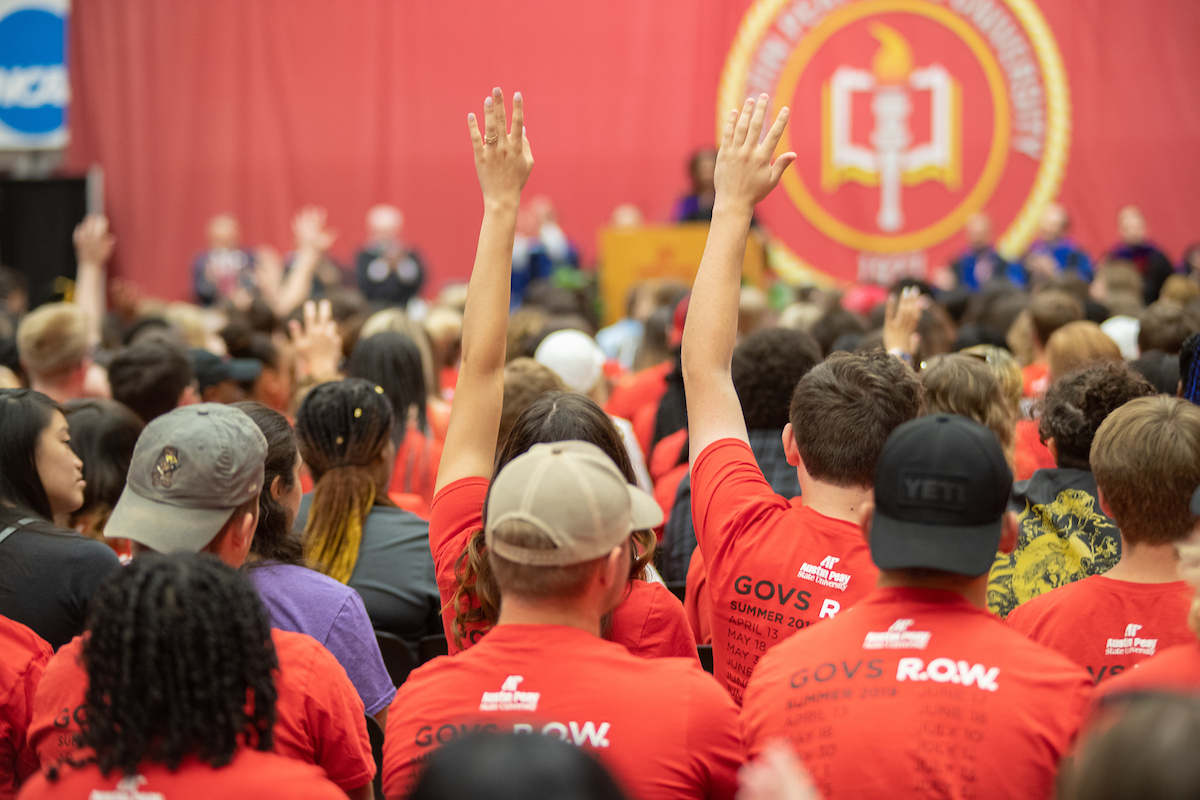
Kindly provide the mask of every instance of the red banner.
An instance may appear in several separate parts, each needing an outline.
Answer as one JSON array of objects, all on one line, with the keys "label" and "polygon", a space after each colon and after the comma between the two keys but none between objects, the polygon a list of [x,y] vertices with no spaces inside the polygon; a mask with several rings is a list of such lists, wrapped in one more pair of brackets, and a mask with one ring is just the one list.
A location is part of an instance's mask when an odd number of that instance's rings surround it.
[{"label": "red banner", "polygon": [[1200,55],[1193,40],[1200,27],[1200,4],[1184,0],[1122,3],[1083,0],[679,0],[564,3],[548,0],[424,3],[389,0],[177,0],[171,3],[113,0],[75,5],[72,21],[72,167],[105,166],[110,214],[119,239],[117,271],[170,298],[189,295],[189,258],[204,246],[203,222],[215,212],[230,211],[242,220],[245,242],[287,246],[289,216],[303,203],[325,204],[341,236],[333,253],[346,261],[363,234],[365,210],[376,202],[394,202],[407,213],[406,237],[426,254],[435,286],[468,274],[481,210],[464,122],[494,84],[524,91],[537,166],[527,194],[547,194],[557,203],[564,228],[590,254],[614,206],[633,201],[653,222],[667,218],[673,199],[687,190],[685,164],[690,151],[713,142],[717,117],[748,94],[763,91],[794,109],[787,144],[800,155],[782,187],[760,207],[759,216],[776,238],[773,259],[784,277],[883,278],[938,267],[963,244],[962,225],[975,210],[990,213],[1003,251],[1019,254],[1032,236],[1039,208],[1058,197],[1074,217],[1073,235],[1097,256],[1116,239],[1115,212],[1129,202],[1143,208],[1153,237],[1175,259],[1200,233],[1190,197],[1200,183]]}]

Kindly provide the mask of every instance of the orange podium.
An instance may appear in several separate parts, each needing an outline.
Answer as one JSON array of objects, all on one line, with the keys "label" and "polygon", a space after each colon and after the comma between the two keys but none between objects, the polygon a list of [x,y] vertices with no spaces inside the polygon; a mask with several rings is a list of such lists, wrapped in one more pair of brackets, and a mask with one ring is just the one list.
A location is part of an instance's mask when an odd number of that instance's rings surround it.
[{"label": "orange podium", "polygon": [[[695,277],[708,236],[708,225],[703,223],[680,224],[604,229],[599,235],[599,281],[606,325],[617,321],[623,314],[627,293],[630,287],[641,281],[659,278],[673,278],[691,284]],[[765,269],[765,248],[762,238],[752,231],[748,239],[743,267],[743,283],[761,286]]]}]

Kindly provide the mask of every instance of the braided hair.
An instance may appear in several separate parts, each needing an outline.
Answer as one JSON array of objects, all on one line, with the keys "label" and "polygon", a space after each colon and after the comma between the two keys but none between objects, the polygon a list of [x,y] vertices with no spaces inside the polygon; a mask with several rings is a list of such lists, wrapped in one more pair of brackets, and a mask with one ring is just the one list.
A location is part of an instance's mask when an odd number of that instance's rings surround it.
[{"label": "braided hair", "polygon": [[161,763],[173,771],[190,755],[216,768],[227,765],[241,744],[263,751],[272,749],[277,695],[272,674],[278,665],[266,613],[253,587],[238,573],[209,554],[152,555],[144,554],[103,582],[92,599],[82,657],[89,677],[82,726],[82,745],[92,748],[102,774],[117,769],[131,776],[145,760]]},{"label": "braided hair", "polygon": [[296,430],[301,452],[315,480],[314,493],[303,536],[304,556],[314,568],[343,583],[348,583],[357,561],[365,520],[375,502],[378,489],[370,468],[389,443],[393,427],[393,409],[382,387],[366,380],[354,378],[317,385],[305,398],[297,415]]}]

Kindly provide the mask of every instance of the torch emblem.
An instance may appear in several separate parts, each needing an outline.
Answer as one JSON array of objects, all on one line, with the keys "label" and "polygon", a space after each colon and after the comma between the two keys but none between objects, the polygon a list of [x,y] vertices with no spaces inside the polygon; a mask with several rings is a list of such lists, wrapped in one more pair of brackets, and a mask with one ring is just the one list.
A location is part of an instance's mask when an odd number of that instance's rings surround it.
[{"label": "torch emblem", "polygon": [[[822,188],[828,194],[847,181],[879,187],[879,207],[874,221],[881,232],[894,233],[904,226],[902,187],[935,180],[953,192],[959,188],[961,169],[961,132],[960,89],[957,82],[944,67],[936,63],[914,69],[912,50],[907,40],[896,30],[878,21],[870,26],[870,34],[880,42],[869,71],[841,65],[823,86]],[[929,141],[915,143],[910,124],[916,93],[929,93]],[[873,123],[867,142],[853,141],[855,98],[856,93],[867,94]]]}]

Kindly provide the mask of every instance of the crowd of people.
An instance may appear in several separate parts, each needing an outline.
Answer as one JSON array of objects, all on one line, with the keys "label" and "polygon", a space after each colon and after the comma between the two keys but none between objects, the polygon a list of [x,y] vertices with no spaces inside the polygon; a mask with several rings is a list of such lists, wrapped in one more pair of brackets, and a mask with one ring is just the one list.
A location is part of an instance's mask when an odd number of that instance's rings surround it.
[{"label": "crowd of people", "polygon": [[116,243],[104,217],[88,216],[74,234],[80,271],[73,300],[24,311],[19,276],[1,274],[9,336],[0,397],[0,798],[597,798],[1138,798],[1195,797],[1200,790],[1200,597],[1200,279],[1153,246],[1137,208],[1121,210],[1119,246],[1095,262],[1067,236],[1067,213],[1052,204],[1027,258],[1007,262],[992,249],[987,218],[970,221],[967,251],[928,283],[796,289],[782,308],[742,281],[742,261],[754,211],[796,156],[775,154],[789,110],[769,121],[765,96],[729,113],[719,151],[697,154],[677,217],[711,226],[694,285],[656,279],[633,287],[621,320],[600,329],[594,299],[576,273],[579,257],[547,201],[521,202],[533,163],[521,96],[495,90],[467,120],[484,208],[470,284],[421,300],[426,271],[393,206],[373,207],[351,287],[327,252],[336,236],[317,207],[295,216],[293,254],[244,250],[234,218],[217,216],[193,268],[195,303],[162,303],[102,274]]}]

